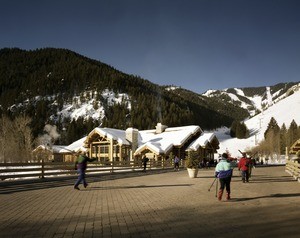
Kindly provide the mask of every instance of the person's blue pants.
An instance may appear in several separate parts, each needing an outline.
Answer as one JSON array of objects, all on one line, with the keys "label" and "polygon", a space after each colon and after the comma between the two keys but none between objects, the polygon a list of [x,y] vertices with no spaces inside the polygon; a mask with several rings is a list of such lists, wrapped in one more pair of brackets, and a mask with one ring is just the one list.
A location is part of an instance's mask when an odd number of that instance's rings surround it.
[{"label": "person's blue pants", "polygon": [[248,183],[249,179],[249,171],[247,170],[243,171],[242,172],[242,180],[245,181],[245,179]]},{"label": "person's blue pants", "polygon": [[77,180],[75,184],[75,188],[76,187],[82,182],[85,187],[87,186],[87,183],[85,179],[85,170],[83,169],[78,169],[77,171],[79,175]]}]

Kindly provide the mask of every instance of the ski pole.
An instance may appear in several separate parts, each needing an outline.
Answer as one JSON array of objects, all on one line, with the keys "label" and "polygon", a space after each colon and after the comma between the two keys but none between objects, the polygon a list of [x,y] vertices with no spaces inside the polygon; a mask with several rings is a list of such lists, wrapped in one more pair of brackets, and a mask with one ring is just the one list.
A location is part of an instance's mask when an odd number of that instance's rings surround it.
[{"label": "ski pole", "polygon": [[210,190],[214,184],[217,178],[215,178],[213,182],[209,188],[208,191],[210,191]]},{"label": "ski pole", "polygon": [[217,179],[216,188],[216,192],[215,197],[217,197],[218,189],[218,181]]}]

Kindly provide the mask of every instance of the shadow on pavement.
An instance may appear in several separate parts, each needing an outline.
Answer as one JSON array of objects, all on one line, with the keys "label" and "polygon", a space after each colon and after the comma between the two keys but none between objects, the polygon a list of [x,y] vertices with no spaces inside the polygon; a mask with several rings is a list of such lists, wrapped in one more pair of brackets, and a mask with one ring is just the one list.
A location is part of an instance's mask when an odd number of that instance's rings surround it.
[{"label": "shadow on pavement", "polygon": [[90,188],[90,190],[102,190],[119,189],[125,189],[144,188],[148,188],[159,187],[157,188],[164,187],[172,187],[187,186],[191,186],[194,184],[171,184],[167,185],[146,185],[130,186],[115,186],[99,187],[95,186]]},{"label": "shadow on pavement", "polygon": [[229,201],[236,202],[247,201],[252,200],[266,198],[278,198],[295,197],[299,197],[300,195],[300,193],[293,193],[289,194],[273,194],[265,196],[254,197],[250,198],[233,198]]},{"label": "shadow on pavement", "polygon": [[[18,192],[34,190],[43,189],[47,189],[55,187],[74,186],[75,181],[77,180],[77,176],[69,176],[67,177],[57,177],[40,179],[28,180],[9,181],[0,183],[0,194],[9,194]],[[163,170],[150,170],[146,172],[130,172],[107,174],[102,174],[86,175],[87,182],[89,183],[103,181],[108,180],[112,180],[124,178],[143,176],[165,173],[173,171],[165,169]]]}]

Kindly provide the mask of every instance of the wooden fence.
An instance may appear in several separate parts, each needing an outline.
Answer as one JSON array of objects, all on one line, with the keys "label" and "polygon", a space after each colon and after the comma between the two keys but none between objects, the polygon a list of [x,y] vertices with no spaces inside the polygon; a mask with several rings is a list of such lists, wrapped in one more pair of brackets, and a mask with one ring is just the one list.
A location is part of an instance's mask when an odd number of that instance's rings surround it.
[{"label": "wooden fence", "polygon": [[286,163],[285,171],[290,174],[290,175],[294,177],[295,180],[299,180],[297,181],[300,182],[300,163],[296,160],[287,160]]},{"label": "wooden fence", "polygon": [[[36,163],[0,163],[0,180],[22,179],[29,178],[43,178],[59,176],[68,176],[77,174],[74,163],[60,162],[40,162]],[[125,161],[121,162],[111,162],[105,163],[95,162],[89,163],[85,174],[96,174],[107,173],[124,172],[143,171],[143,166],[141,161]],[[173,168],[173,164],[168,161],[155,161],[150,159],[150,160],[147,164],[147,170],[164,169],[168,169]]]}]

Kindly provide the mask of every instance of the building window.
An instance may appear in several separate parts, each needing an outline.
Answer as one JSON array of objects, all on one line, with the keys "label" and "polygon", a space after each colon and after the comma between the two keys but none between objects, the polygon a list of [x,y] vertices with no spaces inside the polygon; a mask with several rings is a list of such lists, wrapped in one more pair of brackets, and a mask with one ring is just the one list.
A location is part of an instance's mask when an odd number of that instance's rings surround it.
[{"label": "building window", "polygon": [[92,146],[92,153],[94,154],[98,154],[98,146],[96,145],[97,146]]},{"label": "building window", "polygon": [[113,147],[113,153],[119,153],[120,149],[121,148],[117,145]]},{"label": "building window", "polygon": [[109,152],[109,147],[105,145],[104,146],[100,146],[100,154],[108,154]]}]

